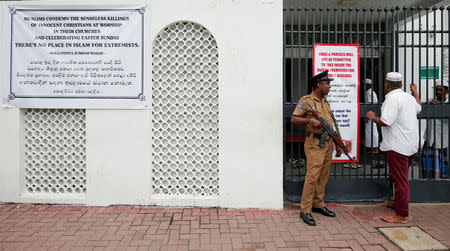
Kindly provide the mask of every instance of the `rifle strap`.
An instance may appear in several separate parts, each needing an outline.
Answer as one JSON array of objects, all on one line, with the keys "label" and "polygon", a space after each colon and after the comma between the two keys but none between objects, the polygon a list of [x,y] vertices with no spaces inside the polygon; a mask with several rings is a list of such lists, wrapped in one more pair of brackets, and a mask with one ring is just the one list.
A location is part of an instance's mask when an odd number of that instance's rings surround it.
[{"label": "rifle strap", "polygon": [[336,120],[334,116],[334,113],[331,111],[330,111],[333,121],[335,128],[336,131],[340,139],[341,138],[342,138],[340,133],[339,128],[337,124]]}]

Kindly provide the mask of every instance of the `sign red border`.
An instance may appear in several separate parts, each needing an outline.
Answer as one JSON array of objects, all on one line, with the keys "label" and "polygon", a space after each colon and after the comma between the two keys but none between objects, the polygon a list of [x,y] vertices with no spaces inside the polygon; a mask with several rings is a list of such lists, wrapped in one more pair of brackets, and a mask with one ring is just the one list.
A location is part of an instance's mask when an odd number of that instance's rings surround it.
[{"label": "sign red border", "polygon": [[[358,80],[357,101],[357,107],[358,111],[357,120],[357,134],[356,141],[357,139],[356,153],[355,160],[352,162],[358,162],[359,160],[359,149],[360,127],[360,101],[359,103],[360,95],[360,51],[359,44],[342,44],[320,43],[314,43],[313,46],[312,58],[312,62],[313,76],[316,75],[315,62],[315,50],[316,46],[341,46],[352,47],[352,46],[357,48],[358,60],[357,58],[358,65],[357,69],[358,75]],[[350,160],[332,160],[333,163],[337,163],[350,162]]]}]

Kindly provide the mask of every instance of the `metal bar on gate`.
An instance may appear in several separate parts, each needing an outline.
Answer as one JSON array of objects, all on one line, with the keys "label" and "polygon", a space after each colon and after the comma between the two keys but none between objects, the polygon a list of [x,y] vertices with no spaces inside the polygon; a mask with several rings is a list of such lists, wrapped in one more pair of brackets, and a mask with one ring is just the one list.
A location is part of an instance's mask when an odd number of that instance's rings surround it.
[{"label": "metal bar on gate", "polygon": [[[411,37],[411,74],[411,83],[414,83],[414,47],[415,49],[414,36],[415,35],[414,32],[415,27],[414,24],[414,7],[412,7],[410,8],[411,12],[411,24],[412,28]],[[405,81],[405,87],[407,83]],[[420,20],[420,17],[419,18]],[[405,44],[406,46],[406,43]],[[420,62],[419,63],[420,65]]]},{"label": "metal bar on gate", "polygon": [[[426,71],[428,71],[429,49],[429,40],[428,38],[429,32],[427,32],[427,58]],[[429,91],[430,87],[428,83],[428,76],[426,77],[427,89],[427,103],[428,103],[430,98],[429,95]],[[430,26],[429,25],[429,17],[428,13],[430,8],[427,7],[426,9],[427,15],[427,30],[428,30]],[[428,72],[427,73],[428,75]]]},{"label": "metal bar on gate", "polygon": [[323,43],[323,32],[322,21],[323,15],[322,11],[323,13],[323,8],[319,8],[320,16],[320,43]]},{"label": "metal bar on gate", "polygon": [[[426,63],[425,67],[426,71],[428,71],[429,57],[429,41],[428,37],[429,33],[428,31],[429,27],[429,7],[425,7],[426,13],[426,25],[427,29],[426,34]],[[430,102],[429,101],[429,84],[428,77],[426,77],[426,103]],[[427,120],[428,122],[428,119]]]},{"label": "metal bar on gate", "polygon": [[[356,27],[357,25],[356,30],[356,43],[360,44],[359,37],[359,20],[360,22],[359,8],[357,8],[355,9],[356,13]],[[356,173],[356,177],[360,176],[359,175],[359,171],[357,168]],[[365,163],[363,160],[363,167],[365,170]],[[358,60],[360,60],[360,55],[358,55]],[[359,99],[358,102],[360,102]],[[359,138],[359,135],[358,136]]]},{"label": "metal bar on gate", "polygon": [[[370,8],[370,15],[371,23],[370,25],[371,29],[370,52],[371,55],[370,60],[370,67],[371,71],[370,76],[371,80],[374,80],[374,21],[373,16],[374,8]],[[374,175],[373,170],[373,157],[371,154],[369,160],[370,161],[371,171],[370,175],[372,179]],[[372,151],[373,146],[373,142],[372,141],[370,146]],[[371,135],[373,134],[373,128],[372,126]],[[373,94],[372,97],[373,99]]]},{"label": "metal bar on gate", "polygon": [[305,80],[307,84],[308,89],[309,91],[308,80],[308,62],[309,58],[308,51],[308,14],[309,8],[305,8],[304,11],[305,9],[305,56],[306,60],[305,69]]},{"label": "metal bar on gate", "polygon": [[[395,70],[393,71],[399,71],[399,35],[396,35],[395,39],[397,48],[396,47],[395,54],[396,52],[395,63]],[[400,9],[397,5],[396,10],[396,16],[397,22],[396,24],[397,26],[396,29],[398,33],[399,29],[399,11]]]},{"label": "metal bar on gate", "polygon": [[[387,55],[389,54],[391,58],[393,52],[389,53],[388,46],[388,38],[389,34],[388,29],[389,25],[388,16],[389,9],[385,7],[384,11],[385,17],[385,61],[387,61]],[[391,68],[392,66],[392,61],[390,61],[389,67],[387,63],[386,62],[384,69],[384,71],[381,77],[378,82],[380,83],[378,89],[379,87],[379,92],[378,104],[381,97],[382,93],[381,89],[384,82],[384,77],[388,71],[390,66]],[[388,165],[384,164],[384,178],[388,178],[387,166]],[[378,143],[377,141],[379,147],[380,145],[380,137],[378,137]],[[393,40],[393,36],[391,36],[391,40]],[[379,154],[381,156],[380,151]]]},{"label": "metal bar on gate", "polygon": [[[335,35],[335,43],[339,42],[338,41],[337,26],[337,14],[338,8],[334,8],[335,20],[335,33],[334,31]],[[333,167],[333,176],[336,176],[336,165],[332,165]]]},{"label": "metal bar on gate", "polygon": [[[353,31],[352,20],[353,8],[350,7],[346,10],[348,10],[348,24],[349,22],[348,29],[348,36],[349,40],[347,42],[351,44],[353,43]],[[352,176],[354,172],[353,173],[352,168],[350,168],[349,171],[349,176]],[[357,175],[358,171],[358,168],[353,169],[356,173]],[[357,135],[358,139],[357,137],[356,142],[358,142],[359,135]],[[357,164],[356,162],[356,165],[360,164],[359,163],[359,159]],[[358,100],[357,99],[358,105],[360,100]],[[359,96],[360,95],[356,96],[359,97]],[[357,118],[358,120],[360,119],[358,118]],[[358,146],[357,149],[359,149]],[[359,79],[359,74],[358,77]]]},{"label": "metal bar on gate", "polygon": [[[297,15],[298,21],[297,25],[298,35],[298,46],[297,50],[298,54],[298,96],[299,98],[302,97],[301,88],[301,60],[302,62],[301,55],[301,46],[300,48],[301,42],[301,36],[300,32],[301,26],[301,8],[297,8]],[[298,144],[298,155],[300,160],[300,156],[302,156],[301,151],[301,143],[299,139]],[[299,176],[303,175],[302,174],[302,168],[299,167]]]},{"label": "metal bar on gate", "polygon": [[[444,93],[444,87],[443,85],[444,77],[443,73],[444,69],[443,70],[444,62],[444,57],[443,53],[444,47],[443,48],[444,40],[443,30],[444,28],[444,24],[443,20],[444,14],[443,10],[445,9],[442,5],[439,9],[441,10],[441,22],[440,26],[441,32],[441,38],[440,42],[441,46],[441,62],[440,66],[441,70],[441,76],[440,80],[441,86],[441,93]],[[439,159],[440,179],[444,175],[443,171],[444,167],[444,158],[443,160],[444,155],[443,134],[443,125],[444,127],[443,120],[443,116],[441,112],[440,125],[440,130],[441,136],[440,140],[441,140]],[[441,99],[440,101],[441,105],[443,103],[444,95],[441,95]]]},{"label": "metal bar on gate", "polygon": [[[395,13],[397,8],[390,8],[392,24],[391,31],[391,52],[390,50],[391,56],[391,61],[389,70],[386,72],[395,71],[396,63],[398,59],[398,57],[396,57],[398,48],[398,43],[397,36],[398,28],[396,31],[395,26]],[[390,177],[389,172],[388,168],[387,170],[387,165],[386,154],[383,154],[383,155],[385,162],[385,172],[387,177]],[[385,91],[383,87],[382,91],[382,95],[379,95],[384,97],[385,95]],[[390,186],[391,182],[390,178],[388,184],[390,190],[391,192]],[[383,76],[383,82],[381,83],[384,83],[384,78]],[[398,26],[398,21],[397,24]],[[389,195],[390,197],[390,192]]]},{"label": "metal bar on gate", "polygon": [[[398,44],[395,44],[395,42],[396,34],[395,36],[394,13],[395,9],[393,8],[390,9],[391,13],[392,24],[391,31],[391,60],[390,67],[389,71],[392,71],[394,68],[395,62],[394,64],[395,58],[395,48],[394,46]],[[383,97],[384,95],[384,87],[383,89]]]},{"label": "metal bar on gate", "polygon": [[[434,73],[435,73],[436,65],[436,40],[437,30],[436,23],[437,25],[436,16],[436,10],[439,9],[435,6],[434,5],[432,9],[433,11],[433,61]],[[435,88],[436,84],[436,75],[437,74],[433,74],[433,88]],[[433,97],[434,99],[434,96]]]},{"label": "metal bar on gate", "polygon": [[345,13],[344,13],[346,9],[343,7],[341,8],[342,24],[342,43],[345,43],[345,16],[344,18]]},{"label": "metal bar on gate", "polygon": [[[429,7],[425,7],[426,15],[426,40],[426,61],[425,66],[426,71],[428,71],[429,57],[429,30],[428,32],[429,26]],[[424,102],[428,103],[429,101],[429,81],[427,75],[425,80],[426,92],[426,101]],[[426,136],[428,138],[431,132],[431,128],[428,128],[428,121],[431,119],[427,116],[426,121],[427,125]],[[432,163],[429,163],[428,159],[428,155],[427,157],[427,161],[426,165],[428,171],[428,168],[432,169]],[[430,145],[428,141],[427,144],[427,153],[429,149],[428,145],[429,146]],[[426,177],[428,178],[432,178],[433,177],[428,177],[428,173],[427,171]]]},{"label": "metal bar on gate", "polygon": [[[368,78],[367,77],[367,31],[367,23],[366,18],[367,20],[367,14],[366,16],[367,9],[365,8],[363,8],[363,16],[364,22],[363,31],[364,39],[363,37],[364,43],[363,41],[364,60],[364,79]],[[366,163],[366,143],[364,143],[363,146],[363,162]],[[364,165],[363,173],[363,177],[366,178],[366,169]],[[366,87],[364,84],[363,88],[363,92],[365,95],[366,91]],[[366,100],[363,101],[366,102]]]},{"label": "metal bar on gate", "polygon": [[[342,43],[345,43],[345,15],[344,11],[345,13],[345,8],[341,8],[342,25]],[[341,165],[341,175],[339,176],[344,176],[344,169],[342,164],[339,164],[340,167]],[[336,164],[335,166],[335,173],[336,171]],[[350,174],[350,171],[349,172]]]},{"label": "metal bar on gate", "polygon": [[283,58],[282,66],[283,68],[283,118],[283,182],[285,179],[286,173],[286,147],[284,141],[285,141],[286,133],[286,121],[284,116],[286,108],[285,103],[286,105],[286,93],[285,86],[286,82],[285,80],[286,76],[285,55],[286,42],[285,19],[286,9],[283,9],[283,27],[282,25],[283,33],[283,52],[282,50]]},{"label": "metal bar on gate", "polygon": [[[348,9],[349,13],[349,36],[350,40],[349,43],[351,44],[353,39],[352,38],[352,34],[353,36],[352,31],[352,10],[354,9],[350,8]],[[359,103],[359,100],[358,101]]]},{"label": "metal bar on gate", "polygon": [[[414,21],[414,7],[412,7],[410,8],[411,12],[411,35],[411,76],[411,83],[414,83],[414,45],[415,47],[414,38],[414,28],[415,30]],[[413,167],[411,167],[411,179],[414,179],[414,172],[415,168]],[[419,137],[420,135],[420,122],[419,124]],[[407,83],[405,82],[404,84],[406,89],[406,87]],[[406,46],[406,41],[405,44]],[[420,20],[420,17],[419,18]],[[420,62],[419,63],[420,65]]]},{"label": "metal bar on gate", "polygon": [[[352,8],[350,8],[348,9],[349,15],[349,39],[350,37],[349,43],[352,43],[352,34],[353,36],[352,31]],[[352,171],[350,168],[349,174],[350,176],[352,175]],[[355,168],[356,174],[358,173],[358,168]],[[359,100],[356,101],[359,103]],[[357,118],[358,120],[361,118]],[[356,136],[359,137],[359,135]],[[358,163],[357,164],[358,166]]]},{"label": "metal bar on gate", "polygon": [[[436,84],[436,31],[437,33],[436,26],[437,22],[436,21],[436,10],[439,9],[435,6],[434,5],[432,9],[433,11],[433,72],[434,70],[433,79],[433,100],[435,96],[435,94],[434,93],[436,89],[435,90]],[[433,132],[434,154],[436,155],[436,116],[433,116]],[[434,168],[436,172],[436,165]],[[436,158],[438,156],[433,156]]]},{"label": "metal bar on gate", "polygon": [[[450,155],[448,151],[450,147],[449,142],[450,144],[450,128],[448,125],[447,143],[447,167],[450,162]],[[450,32],[448,32],[447,35],[447,50],[449,53],[450,54]],[[450,6],[447,7],[448,24],[450,24]],[[448,66],[446,67],[450,67],[450,55],[448,57]],[[450,124],[450,118],[447,118],[447,124]],[[447,26],[448,31],[450,31],[450,27]],[[446,102],[450,103],[450,99]],[[447,79],[448,82],[450,79]],[[447,178],[448,179],[450,177],[447,177]],[[448,167],[446,168],[448,169]],[[448,170],[446,171],[448,172]],[[448,175],[448,173],[446,174]]]},{"label": "metal bar on gate", "polygon": [[[418,79],[419,98],[421,101],[422,94],[421,87],[420,72],[421,58],[422,34],[421,16],[421,12],[422,8],[420,5],[417,9],[418,9],[418,22],[419,30],[418,28],[419,43],[419,47],[418,60],[419,64],[418,65],[419,69],[418,70],[419,74]],[[419,155],[420,157],[420,153],[419,151]],[[420,136],[419,138],[421,138]]]},{"label": "metal bar on gate", "polygon": [[[406,65],[407,53],[406,48],[407,40],[406,33],[402,33],[404,34],[404,39],[403,43],[404,47],[404,54],[403,56],[404,60],[403,64],[404,69],[403,80],[403,91],[406,91],[406,73],[407,73],[406,69],[407,63]],[[403,7],[403,15],[404,31],[406,31],[407,13],[407,6]]]},{"label": "metal bar on gate", "polygon": [[327,39],[327,43],[330,43],[330,33],[331,35],[330,28],[330,17],[331,19],[330,14],[330,10],[332,9],[328,8],[325,10],[327,10],[328,24],[327,32],[328,36]]},{"label": "metal bar on gate", "polygon": [[337,27],[337,22],[338,24],[337,19],[337,14],[338,8],[334,8],[335,18],[335,43],[338,43]]},{"label": "metal bar on gate", "polygon": [[[395,41],[395,48],[393,48],[394,57],[395,63],[392,68],[391,70],[396,72],[399,71],[399,33],[398,35],[399,29],[399,13],[400,7],[399,9],[398,5],[393,12],[393,28],[395,27],[394,24],[394,11],[396,12],[396,27],[395,31],[398,33],[392,33],[396,36],[392,39]],[[390,196],[393,189],[393,183],[392,178],[389,178],[388,186],[390,191],[389,193],[389,197]],[[386,94],[384,90],[383,93],[384,98]],[[393,31],[394,32],[394,28]]]},{"label": "metal bar on gate", "polygon": [[[294,14],[294,8],[290,8],[290,102],[292,103],[294,102],[293,97],[294,73],[293,68],[294,70],[294,50],[293,46],[294,42],[294,32],[293,34],[294,28],[293,24]],[[295,164],[294,157],[293,149],[294,147],[294,135],[293,126],[291,123],[290,128],[290,154],[289,158],[290,170],[290,175],[292,180],[294,177],[294,172],[293,174],[294,166],[294,162]]]},{"label": "metal bar on gate", "polygon": [[373,17],[373,13],[374,9],[372,8],[370,8],[370,12],[371,24],[370,23],[371,29],[370,33],[371,31],[370,49],[371,53],[370,51],[371,57],[370,56],[371,62],[371,66],[370,64],[371,70],[371,76],[370,74],[372,81],[374,78],[374,74],[373,76],[374,68],[374,59],[373,55],[374,55],[373,51],[374,47],[373,48],[374,40],[374,30],[373,21],[374,23]]},{"label": "metal bar on gate", "polygon": [[[382,9],[380,8],[377,9],[378,13],[378,79],[381,79],[381,55],[381,13]],[[371,123],[371,135],[372,150],[373,148],[373,137],[374,131],[373,133],[374,127],[373,123]],[[379,166],[377,166],[378,174],[378,179],[380,179],[380,171],[381,171]],[[373,103],[374,88],[372,85],[372,105]],[[380,154],[377,154],[377,159],[379,165],[380,162]],[[375,130],[377,130],[376,124],[375,126]]]},{"label": "metal bar on gate", "polygon": [[311,9],[312,13],[312,17],[313,23],[312,22],[313,31],[312,36],[313,34],[312,39],[312,44],[316,42],[316,38],[315,37],[316,33],[315,26],[316,12],[315,10],[317,9],[313,8]]},{"label": "metal bar on gate", "polygon": [[[305,75],[306,91],[308,94],[309,90],[308,74],[308,70],[309,58],[307,44],[308,46],[308,32],[307,34],[308,28],[308,13],[309,9],[308,8],[304,8],[305,18],[305,45],[304,49],[305,53]],[[305,169],[305,176],[306,174],[306,167]]]},{"label": "metal bar on gate", "polygon": [[[418,68],[418,73],[419,71],[418,80],[419,98],[421,101],[422,95],[422,87],[420,73],[420,66],[422,62],[421,54],[422,48],[422,30],[421,17],[421,13],[422,7],[420,6],[416,9],[418,9],[418,19],[419,25],[418,23],[419,28],[418,32],[419,36],[419,44],[418,63],[419,61]],[[422,119],[420,119],[419,122],[419,147],[418,151],[419,161],[420,167],[419,165],[420,170],[424,164],[422,158],[421,159],[423,149],[421,139],[422,139],[421,130]],[[426,176],[426,172],[419,172],[419,178],[425,178]],[[424,176],[425,173],[425,177]]]}]

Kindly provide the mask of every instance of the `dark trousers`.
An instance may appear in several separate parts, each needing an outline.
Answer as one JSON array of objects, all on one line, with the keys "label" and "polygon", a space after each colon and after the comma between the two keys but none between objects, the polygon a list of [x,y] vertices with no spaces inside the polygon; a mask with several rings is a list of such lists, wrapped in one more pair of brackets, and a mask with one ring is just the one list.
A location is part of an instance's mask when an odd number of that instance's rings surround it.
[{"label": "dark trousers", "polygon": [[395,185],[395,211],[398,215],[405,216],[409,216],[408,207],[410,195],[410,191],[408,175],[409,168],[415,155],[407,156],[401,154],[394,151],[387,151],[387,158],[390,174]]}]

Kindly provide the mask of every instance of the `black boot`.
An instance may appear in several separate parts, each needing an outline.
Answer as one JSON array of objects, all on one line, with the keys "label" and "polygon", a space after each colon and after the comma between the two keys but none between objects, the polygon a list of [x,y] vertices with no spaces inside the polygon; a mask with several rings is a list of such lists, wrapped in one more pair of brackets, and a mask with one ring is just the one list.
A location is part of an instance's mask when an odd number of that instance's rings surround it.
[{"label": "black boot", "polygon": [[312,226],[316,226],[316,223],[313,217],[310,213],[302,213],[301,211],[300,216],[300,218],[308,225]]},{"label": "black boot", "polygon": [[319,208],[314,208],[313,206],[312,211],[314,212],[321,213],[323,215],[330,217],[335,217],[336,215],[335,213],[325,207]]}]

